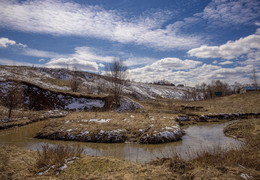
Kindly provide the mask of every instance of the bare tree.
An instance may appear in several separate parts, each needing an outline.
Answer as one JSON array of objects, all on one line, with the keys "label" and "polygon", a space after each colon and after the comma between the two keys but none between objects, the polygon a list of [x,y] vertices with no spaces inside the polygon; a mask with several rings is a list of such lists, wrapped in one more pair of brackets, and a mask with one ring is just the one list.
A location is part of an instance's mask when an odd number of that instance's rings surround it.
[{"label": "bare tree", "polygon": [[123,86],[124,87],[126,83],[127,73],[127,68],[124,64],[122,60],[113,59],[115,60],[107,66],[109,67],[106,67],[107,72],[109,77],[111,78],[112,82],[112,93],[113,93],[116,106],[120,105],[120,98],[122,94],[123,90]]},{"label": "bare tree", "polygon": [[233,93],[240,93],[241,87],[242,89],[242,84],[238,82],[235,82],[233,85]]},{"label": "bare tree", "polygon": [[78,74],[77,69],[75,66],[72,71],[72,76],[70,82],[71,89],[73,92],[77,92],[79,90],[81,82],[80,81],[78,78]]},{"label": "bare tree", "polygon": [[23,90],[21,84],[17,82],[13,83],[15,84],[9,86],[5,95],[3,98],[3,105],[5,105],[8,109],[8,119],[10,120],[12,112],[12,110],[16,108],[22,104],[23,100]]},{"label": "bare tree", "polygon": [[257,76],[255,68],[253,68],[252,73],[252,79],[253,83],[252,84],[255,88],[255,90],[258,90],[258,87]]}]

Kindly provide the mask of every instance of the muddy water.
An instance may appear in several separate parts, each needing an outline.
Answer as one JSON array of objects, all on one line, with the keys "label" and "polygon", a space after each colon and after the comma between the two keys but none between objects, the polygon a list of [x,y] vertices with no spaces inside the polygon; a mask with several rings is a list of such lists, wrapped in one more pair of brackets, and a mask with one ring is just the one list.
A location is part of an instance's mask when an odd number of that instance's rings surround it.
[{"label": "muddy water", "polygon": [[171,143],[155,145],[125,144],[114,144],[92,143],[77,142],[65,141],[58,141],[38,139],[32,137],[49,121],[41,121],[43,122],[38,122],[22,127],[5,130],[0,131],[0,145],[13,145],[27,149],[35,150],[40,149],[42,145],[47,143],[51,145],[60,144],[78,145],[78,144],[84,148],[84,153],[88,155],[95,156],[110,156],[126,160],[134,161],[143,163],[144,162],[148,162],[157,158],[167,157],[171,157],[176,153],[184,158],[188,158],[201,151],[209,150],[213,147],[230,148],[235,148],[241,146],[242,142],[229,137],[226,137],[223,132],[223,128],[231,122],[229,122],[218,124],[193,125],[185,129],[186,135],[182,136],[182,141]]}]

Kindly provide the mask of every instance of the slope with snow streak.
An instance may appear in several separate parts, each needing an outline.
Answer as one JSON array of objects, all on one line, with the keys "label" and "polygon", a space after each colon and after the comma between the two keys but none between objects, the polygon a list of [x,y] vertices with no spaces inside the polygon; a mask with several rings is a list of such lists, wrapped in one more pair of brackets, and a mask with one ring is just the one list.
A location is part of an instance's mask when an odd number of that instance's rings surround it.
[{"label": "slope with snow streak", "polygon": [[[70,91],[69,82],[74,72],[66,69],[54,69],[46,68],[24,67],[0,66],[0,80],[5,80],[10,79],[26,81],[45,88],[57,90]],[[124,88],[122,93],[126,96],[133,97],[140,100],[161,98],[182,99],[185,95],[186,87],[182,88],[178,87],[148,84],[142,83],[128,82]],[[90,93],[96,94],[99,93],[106,94],[112,89],[111,83],[108,78],[96,74],[85,72],[76,72],[77,76],[82,82],[81,86],[81,90]],[[67,85],[61,85],[58,83],[54,83],[52,82],[62,81],[67,82]]]}]

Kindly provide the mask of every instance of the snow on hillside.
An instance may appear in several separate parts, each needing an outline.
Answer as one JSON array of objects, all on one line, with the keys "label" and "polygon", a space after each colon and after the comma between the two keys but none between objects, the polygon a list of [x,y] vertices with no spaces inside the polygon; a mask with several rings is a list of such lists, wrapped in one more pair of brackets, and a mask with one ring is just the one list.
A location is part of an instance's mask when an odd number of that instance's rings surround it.
[{"label": "snow on hillside", "polygon": [[[34,67],[20,67],[0,66],[0,80],[3,81],[9,79],[21,80],[32,83],[41,87],[46,88],[66,91],[70,91],[69,82],[73,74],[72,71],[65,69],[36,68]],[[156,85],[141,83],[129,82],[124,89],[124,95],[132,97],[143,100],[146,99],[165,98],[182,99],[185,95],[186,87],[178,87],[170,86]],[[80,90],[86,92],[95,94],[101,91],[101,94],[108,94],[111,83],[103,77],[98,75],[86,72],[77,72],[78,78],[82,81]],[[65,82],[63,83],[56,83],[58,82]]]},{"label": "snow on hillside", "polygon": [[[48,109],[53,109],[74,110],[93,110],[91,109],[96,108],[100,109],[104,107],[105,103],[105,101],[101,99],[90,99],[86,97],[75,97],[71,95],[67,94],[56,93],[48,90],[41,89],[37,87],[30,86],[26,84],[22,84],[20,87],[24,89],[23,94],[21,94],[21,97],[23,97],[23,105],[28,108],[31,109],[41,110]],[[0,101],[2,98],[7,100],[9,95],[8,90],[11,87],[15,87],[13,82],[1,82],[0,80]]]},{"label": "snow on hillside", "polygon": [[149,84],[139,83],[132,83],[124,89],[126,90],[125,91],[135,96],[139,99],[147,99],[147,98],[151,99],[158,98],[167,98],[182,99],[184,95],[185,88],[180,88],[172,86],[166,86]]}]

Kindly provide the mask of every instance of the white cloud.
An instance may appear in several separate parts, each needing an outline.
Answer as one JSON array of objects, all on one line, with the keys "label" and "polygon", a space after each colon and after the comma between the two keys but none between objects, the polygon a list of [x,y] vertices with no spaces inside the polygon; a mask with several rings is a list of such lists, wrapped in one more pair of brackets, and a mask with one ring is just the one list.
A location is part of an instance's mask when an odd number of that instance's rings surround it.
[{"label": "white cloud", "polygon": [[153,58],[143,57],[129,57],[131,58],[127,58],[124,62],[125,65],[128,66],[144,65],[150,64],[156,61],[157,60]]},{"label": "white cloud", "polygon": [[74,67],[78,69],[79,70],[84,70],[93,72],[97,72],[98,70],[98,64],[95,62],[84,61],[84,60],[76,58],[77,57],[71,57],[67,58],[63,58],[53,59],[44,65],[48,66],[46,67],[55,68],[65,68],[69,67],[70,68],[74,68]]},{"label": "white cloud", "polygon": [[216,58],[229,59],[234,59],[238,58],[243,55],[246,55],[256,53],[260,50],[260,35],[258,34],[254,34],[241,39],[234,41],[229,41],[226,43],[222,45],[218,46],[208,46],[204,45],[197,48],[192,49],[187,52],[190,56],[193,56],[201,58]]},{"label": "white cloud", "polygon": [[92,37],[114,41],[122,43],[133,43],[163,50],[168,50],[174,48],[185,49],[198,46],[203,41],[198,37],[177,33],[169,27],[163,28],[161,27],[169,18],[169,13],[157,12],[153,14],[145,15],[135,18],[125,18],[122,13],[110,10],[106,10],[98,6],[85,6],[70,2],[45,0],[41,1],[32,0],[19,2],[14,0],[2,0],[0,3],[0,7],[6,7],[4,8],[0,8],[0,26],[22,31],[40,33],[44,33],[56,35],[75,35],[79,36]]},{"label": "white cloud", "polygon": [[[219,80],[227,82],[233,84],[235,81],[243,83],[250,83],[250,75],[252,72],[253,65],[246,65],[238,66],[234,68],[224,68],[218,65],[204,64],[199,61],[187,60],[183,60],[175,58],[166,58],[158,61],[150,65],[140,68],[133,69],[129,70],[130,78],[137,81],[146,82],[153,82],[159,80],[167,80],[173,83],[178,84],[187,84],[191,86],[205,82],[205,83],[209,83],[213,80]],[[171,60],[173,60],[171,64]]]},{"label": "white cloud", "polygon": [[138,81],[147,82],[151,82],[165,79],[170,81],[173,82],[177,81],[176,76],[177,74],[178,78],[179,76],[178,81],[184,81],[184,80],[187,76],[187,70],[195,68],[200,65],[203,64],[199,61],[187,60],[183,60],[176,58],[166,58],[159,60],[149,65],[147,65],[143,67],[129,70],[130,78]]},{"label": "white cloud", "polygon": [[79,47],[75,48],[75,53],[71,56],[76,57],[83,60],[95,62],[111,62],[113,61],[115,57],[113,56],[108,56],[100,54],[101,53],[100,50],[93,48],[87,47],[83,46],[85,47]]},{"label": "white cloud", "polygon": [[216,60],[215,60],[211,63],[216,64],[219,62]]},{"label": "white cloud", "polygon": [[227,26],[234,25],[247,24],[249,23],[254,24],[256,20],[259,20],[260,16],[259,14],[260,10],[260,1],[258,0],[238,0],[234,1],[228,0],[213,0],[204,10],[202,14],[201,14],[203,18],[209,20],[211,23],[219,25],[229,25]]},{"label": "white cloud", "polygon": [[19,43],[16,42],[16,41],[8,39],[8,38],[3,37],[1,38],[0,39],[0,48],[7,48],[9,46],[13,46],[26,47],[26,45]]},{"label": "white cloud", "polygon": [[172,71],[176,70],[189,69],[194,68],[199,65],[203,63],[199,61],[189,60],[183,60],[176,58],[165,58],[156,62],[149,66],[152,68],[159,69],[167,69]]},{"label": "white cloud", "polygon": [[[211,25],[216,25],[217,27],[222,26],[230,26],[243,25],[247,24],[259,26],[260,25],[259,21],[260,17],[259,11],[260,11],[260,0],[238,0],[234,1],[228,0],[212,0],[204,9],[202,12],[197,13],[193,14],[193,16],[182,19],[184,20],[174,22],[173,24],[168,24],[167,28],[174,32],[179,33],[183,31],[189,30],[193,28],[194,26],[198,27],[198,25],[204,26],[203,22],[207,21],[207,26],[214,27]],[[256,30],[260,33],[260,29]],[[203,37],[204,39],[207,37]]]},{"label": "white cloud", "polygon": [[108,63],[113,61],[115,57],[113,56],[106,56],[98,54],[97,49],[95,49],[87,47],[79,47],[75,48],[75,53],[66,56],[64,55],[60,58],[53,58],[47,63],[46,64],[47,67],[58,68],[67,68],[67,66],[71,67],[75,67],[80,70],[95,72],[98,72],[98,67],[103,67],[102,63]]},{"label": "white cloud", "polygon": [[229,65],[235,63],[231,61],[223,61],[225,62],[221,62],[218,64],[223,65]]},{"label": "white cloud", "polygon": [[0,58],[0,64],[4,65],[19,66],[41,66],[40,64],[36,64],[30,63],[19,61],[8,59]]},{"label": "white cloud", "polygon": [[252,65],[256,67],[259,67],[260,69],[260,51],[256,51],[256,52],[249,53],[247,56],[247,59],[244,61],[240,62],[240,64],[248,65]]},{"label": "white cloud", "polygon": [[50,58],[54,58],[63,57],[64,55],[53,52],[39,50],[35,49],[27,48],[23,50],[22,54],[24,55],[36,57],[41,57]]}]

